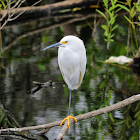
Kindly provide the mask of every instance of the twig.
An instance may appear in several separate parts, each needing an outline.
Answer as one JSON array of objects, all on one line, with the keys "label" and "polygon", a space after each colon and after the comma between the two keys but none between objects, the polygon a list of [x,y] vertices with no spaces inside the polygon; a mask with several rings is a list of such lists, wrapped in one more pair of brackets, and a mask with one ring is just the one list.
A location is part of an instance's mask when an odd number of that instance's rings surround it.
[{"label": "twig", "polygon": [[[15,17],[11,19],[7,20],[9,21],[12,21],[16,19],[21,15],[27,11],[32,7],[41,2],[43,0],[40,0],[38,1],[28,8],[20,13]],[[16,12],[18,9],[15,11]],[[24,2],[24,1],[23,0],[23,2]],[[22,3],[21,2],[21,4],[22,4]]]},{"label": "twig", "polygon": [[14,132],[12,133],[6,133],[2,135],[0,135],[4,138],[5,137],[9,137],[10,134],[10,137],[14,139],[27,140],[37,140],[37,138],[32,137],[24,135],[20,135],[16,134]]},{"label": "twig", "polygon": [[[17,9],[16,7],[14,11],[11,15],[11,17],[14,16],[14,15],[18,10],[20,7],[26,0],[24,0],[20,1],[20,2],[17,7]],[[20,12],[20,14],[21,14],[21,13]],[[16,15],[16,17],[17,17],[17,16]],[[10,21],[10,18],[9,19]]]},{"label": "twig", "polygon": [[[12,8],[10,7],[11,5],[11,1],[8,2],[7,0],[8,7],[7,12],[7,13],[2,16],[2,19],[0,19],[1,22],[4,18],[4,16],[5,18],[8,13],[8,17],[0,28],[0,30],[10,21],[12,21],[16,19],[24,13],[36,5],[42,1],[43,0],[40,0],[36,2],[32,5],[26,9],[21,12],[13,18],[12,18],[18,10],[22,4],[23,3],[27,0],[20,1],[22,0],[19,0],[17,3],[19,4],[15,4]],[[14,7],[16,7],[17,5],[17,7],[13,13],[11,13],[11,10],[13,10]]]},{"label": "twig", "polygon": [[140,24],[140,22],[132,22],[135,24]]},{"label": "twig", "polygon": [[[104,114],[108,112],[110,112],[117,109],[124,107],[139,100],[140,100],[140,94],[136,95],[135,95],[126,99],[122,101],[117,103],[110,106],[104,107],[106,108],[101,108],[97,110],[93,111],[83,114],[81,114],[75,117],[77,120],[78,121],[86,119],[97,116],[98,115]],[[50,128],[55,126],[59,126],[61,122],[62,121],[57,121],[55,122],[54,122],[47,124],[42,125],[34,126],[19,128],[12,128],[2,129],[0,130],[0,134],[4,132],[13,131],[13,132],[17,131],[22,132],[20,131],[34,130],[39,129]],[[67,125],[67,121],[66,121],[62,129],[57,138],[57,139],[61,139],[64,135],[68,128]],[[70,125],[75,122],[72,120],[74,119],[70,120]]]},{"label": "twig", "polygon": [[[136,95],[135,95],[126,99],[122,101],[117,103],[110,106],[108,106],[104,108],[103,108],[93,111],[80,115],[79,115],[75,117],[77,120],[77,121],[82,120],[89,118],[94,117],[98,115],[104,114],[108,112],[114,111],[115,110],[126,106],[139,100],[140,100],[140,94]],[[67,126],[67,122],[66,122],[63,127],[57,138],[58,139],[64,138],[63,137],[68,128]],[[72,118],[70,121],[70,125],[74,123],[74,121]]]},{"label": "twig", "polygon": [[31,89],[31,90],[26,93],[31,94],[32,94],[40,90],[41,88],[46,87],[50,87],[54,85],[54,83],[53,82],[49,80],[48,82],[42,83],[34,81],[33,80],[33,84],[35,84],[37,86]]},{"label": "twig", "polygon": [[21,1],[22,0],[18,0],[12,8],[11,6],[11,10],[15,8],[17,6],[18,6]]},{"label": "twig", "polygon": [[43,135],[50,130],[50,128],[46,128],[41,131],[34,133],[37,135]]},{"label": "twig", "polygon": [[43,86],[41,87],[45,87],[54,85],[54,81],[53,83],[50,79],[49,81],[44,83],[33,81],[33,84],[38,86],[41,85]]},{"label": "twig", "polygon": [[18,128],[10,128],[4,129],[0,129],[0,134],[3,132],[11,131],[16,132],[17,131],[22,132],[20,131],[34,130],[41,129],[50,128],[55,126],[59,126],[61,122],[62,121],[57,121],[50,123],[41,125],[33,126],[26,127]]}]

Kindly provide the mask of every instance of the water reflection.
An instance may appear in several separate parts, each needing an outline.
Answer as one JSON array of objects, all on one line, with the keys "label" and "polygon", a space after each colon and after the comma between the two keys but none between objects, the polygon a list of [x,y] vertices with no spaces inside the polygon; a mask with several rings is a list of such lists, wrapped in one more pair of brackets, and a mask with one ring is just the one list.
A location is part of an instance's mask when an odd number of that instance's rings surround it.
[{"label": "water reflection", "polygon": [[[106,45],[103,40],[102,36],[103,32],[99,25],[96,31],[96,37],[93,41],[92,33],[93,34],[92,30],[88,25],[88,21],[81,24],[74,22],[74,23],[60,26],[62,27],[54,26],[50,28],[43,28],[38,32],[34,33],[33,29],[37,28],[37,24],[33,23],[28,25],[5,29],[2,33],[3,37],[3,46],[8,46],[5,56],[0,63],[5,67],[1,67],[0,76],[0,89],[1,113],[1,117],[5,118],[0,123],[3,128],[17,126],[15,122],[11,125],[12,120],[10,120],[8,116],[5,115],[5,109],[12,113],[17,122],[21,126],[27,126],[44,124],[62,119],[67,115],[69,94],[68,89],[63,80],[58,67],[57,58],[57,49],[54,49],[43,52],[41,48],[59,41],[64,35],[71,34],[77,35],[84,40],[87,52],[87,57],[88,61],[86,73],[82,84],[79,90],[74,92],[72,98],[72,103],[71,114],[74,116],[80,114],[113,104],[127,98],[132,95],[139,93],[139,84],[137,76],[130,70],[98,62],[97,60],[106,60]],[[139,139],[139,114],[140,104],[138,102],[124,108],[90,119],[79,122],[71,126],[71,129],[65,134],[65,139],[119,139]],[[125,51],[126,34],[120,34],[126,31],[124,21],[120,26],[117,32],[117,36],[114,43],[110,48],[110,55],[122,55]],[[29,94],[29,91],[36,86],[32,83],[35,81],[43,83],[50,80],[55,84],[50,87],[46,87],[42,88],[33,94]],[[52,128],[46,135],[49,139],[55,139],[60,131],[60,126]],[[21,36],[19,35],[30,30],[31,34],[28,33]],[[19,36],[18,40],[13,40],[13,36]],[[39,24],[45,25],[45,21],[40,21]],[[5,122],[7,117],[11,122]],[[10,46],[6,45],[10,43]]]}]

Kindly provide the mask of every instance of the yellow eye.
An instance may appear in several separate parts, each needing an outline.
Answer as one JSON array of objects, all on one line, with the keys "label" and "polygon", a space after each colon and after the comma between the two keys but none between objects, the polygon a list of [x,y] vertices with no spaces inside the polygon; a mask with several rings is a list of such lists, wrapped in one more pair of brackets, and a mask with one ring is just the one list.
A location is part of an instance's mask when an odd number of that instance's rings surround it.
[{"label": "yellow eye", "polygon": [[69,41],[63,41],[60,43],[65,44]]}]

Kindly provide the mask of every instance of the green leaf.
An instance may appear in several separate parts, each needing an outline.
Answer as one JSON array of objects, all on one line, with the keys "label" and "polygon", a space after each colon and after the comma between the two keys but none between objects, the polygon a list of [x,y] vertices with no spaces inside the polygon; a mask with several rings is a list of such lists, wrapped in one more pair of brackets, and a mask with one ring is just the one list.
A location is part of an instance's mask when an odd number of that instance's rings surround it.
[{"label": "green leaf", "polygon": [[103,73],[103,78],[106,79],[108,79],[108,75],[104,74]]},{"label": "green leaf", "polygon": [[130,12],[130,11],[126,6],[119,4],[118,5],[118,6],[127,11]]},{"label": "green leaf", "polygon": [[106,8],[107,13],[111,16],[111,12],[107,9]]},{"label": "green leaf", "polygon": [[97,9],[95,10],[100,14],[106,19],[106,15],[102,12]]},{"label": "green leaf", "polygon": [[109,23],[112,25],[114,24],[116,19],[114,18],[112,18]]},{"label": "green leaf", "polygon": [[123,121],[125,120],[114,123],[116,125],[121,125],[125,122]]},{"label": "green leaf", "polygon": [[136,12],[134,8],[136,7],[133,6],[130,12],[130,16],[133,18],[135,16]]},{"label": "green leaf", "polygon": [[108,125],[108,123],[105,119],[104,121],[105,123],[109,129],[113,131],[113,129],[109,123]]},{"label": "green leaf", "polygon": [[111,30],[112,31],[114,31],[118,26],[118,24],[114,26]]},{"label": "green leaf", "polygon": [[[110,13],[113,9],[114,11],[116,7],[117,9],[118,5],[115,5],[109,8]],[[116,11],[115,10],[115,12],[116,12]]]},{"label": "green leaf", "polygon": [[101,140],[104,140],[104,135],[101,135]]},{"label": "green leaf", "polygon": [[105,30],[107,30],[107,25],[101,25],[101,27]]},{"label": "green leaf", "polygon": [[104,38],[104,39],[107,43],[108,40]]},{"label": "green leaf", "polygon": [[111,97],[111,93],[109,89],[108,96],[110,99]]},{"label": "green leaf", "polygon": [[114,7],[114,0],[111,0],[112,7]]},{"label": "green leaf", "polygon": [[104,33],[105,36],[109,36],[108,35],[107,29]]},{"label": "green leaf", "polygon": [[109,113],[109,116],[112,122],[115,122],[114,117],[113,119],[112,113]]},{"label": "green leaf", "polygon": [[130,127],[129,122],[129,118],[127,116],[126,120],[126,124],[129,129]]},{"label": "green leaf", "polygon": [[138,117],[138,120],[140,120],[140,114]]},{"label": "green leaf", "polygon": [[119,12],[122,8],[118,8],[115,12],[115,13]]},{"label": "green leaf", "polygon": [[140,6],[136,4],[135,5],[137,10],[135,10],[140,12]]},{"label": "green leaf", "polygon": [[0,124],[2,122],[5,116],[5,113],[4,112],[0,112]]},{"label": "green leaf", "polygon": [[47,36],[45,34],[44,36],[42,36],[41,40],[44,44],[45,43],[49,40],[47,40]]},{"label": "green leaf", "polygon": [[135,26],[131,20],[124,15],[124,16],[131,24],[133,29],[135,29]]},{"label": "green leaf", "polygon": [[43,64],[39,63],[38,66],[40,70],[45,71],[46,69],[46,68]]},{"label": "green leaf", "polygon": [[99,88],[101,89],[105,87],[106,80],[105,80],[100,84]]},{"label": "green leaf", "polygon": [[108,8],[108,0],[103,0],[103,1],[105,8],[109,9]]},{"label": "green leaf", "polygon": [[98,127],[99,125],[99,129],[100,129],[102,125],[102,121],[100,121]]},{"label": "green leaf", "polygon": [[110,39],[110,42],[114,42],[114,39]]},{"label": "green leaf", "polygon": [[132,24],[133,23],[128,17],[124,15],[125,18]]},{"label": "green leaf", "polygon": [[76,7],[71,10],[74,12],[82,10],[82,8],[80,7]]},{"label": "green leaf", "polygon": [[135,113],[137,110],[139,110],[140,104],[140,102],[139,102],[134,110]]},{"label": "green leaf", "polygon": [[117,4],[115,3],[119,0],[114,0],[114,4]]},{"label": "green leaf", "polygon": [[111,38],[115,36],[115,34],[113,34],[109,37]]},{"label": "green leaf", "polygon": [[2,4],[5,10],[7,7],[3,1],[1,1]]},{"label": "green leaf", "polygon": [[136,118],[140,115],[140,111],[138,111],[135,115],[134,117]]},{"label": "green leaf", "polygon": [[135,16],[137,11],[134,11],[132,15],[133,18]]}]

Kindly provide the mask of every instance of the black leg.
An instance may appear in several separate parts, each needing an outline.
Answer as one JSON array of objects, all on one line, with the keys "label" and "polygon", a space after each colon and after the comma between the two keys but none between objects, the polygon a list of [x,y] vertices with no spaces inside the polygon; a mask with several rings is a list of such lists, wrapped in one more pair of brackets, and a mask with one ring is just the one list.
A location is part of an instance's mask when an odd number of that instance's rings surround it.
[{"label": "black leg", "polygon": [[72,91],[73,90],[69,89],[69,105],[68,116],[70,115],[70,111],[71,101],[71,97]]}]

